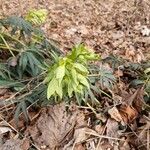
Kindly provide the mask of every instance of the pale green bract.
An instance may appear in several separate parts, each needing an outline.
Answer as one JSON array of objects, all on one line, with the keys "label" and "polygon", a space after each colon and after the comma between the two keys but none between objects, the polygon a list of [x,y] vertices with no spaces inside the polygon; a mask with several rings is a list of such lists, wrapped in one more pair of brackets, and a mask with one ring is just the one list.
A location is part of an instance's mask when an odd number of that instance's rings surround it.
[{"label": "pale green bract", "polygon": [[46,18],[48,13],[46,9],[41,9],[37,10],[33,9],[34,10],[30,10],[25,17],[25,19],[33,24],[38,25],[40,25],[46,21]]},{"label": "pale green bract", "polygon": [[60,86],[62,80],[65,75],[65,65],[61,65],[63,66],[59,66],[56,70],[56,79],[58,79],[59,83]]}]

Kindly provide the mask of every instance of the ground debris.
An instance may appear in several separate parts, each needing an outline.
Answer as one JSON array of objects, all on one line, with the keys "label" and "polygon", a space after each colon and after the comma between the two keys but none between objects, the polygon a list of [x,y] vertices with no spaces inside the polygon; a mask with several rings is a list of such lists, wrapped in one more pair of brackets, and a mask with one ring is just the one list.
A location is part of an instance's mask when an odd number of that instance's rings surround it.
[{"label": "ground debris", "polygon": [[48,148],[53,149],[61,147],[68,143],[72,138],[75,127],[85,125],[86,122],[84,121],[85,117],[83,117],[83,112],[80,112],[77,108],[71,111],[71,109],[67,109],[65,105],[65,103],[62,103],[57,105],[48,107],[43,109],[43,110],[41,113],[41,115],[35,125],[28,128],[28,131],[32,138],[35,143],[40,147],[45,145],[47,149]]}]

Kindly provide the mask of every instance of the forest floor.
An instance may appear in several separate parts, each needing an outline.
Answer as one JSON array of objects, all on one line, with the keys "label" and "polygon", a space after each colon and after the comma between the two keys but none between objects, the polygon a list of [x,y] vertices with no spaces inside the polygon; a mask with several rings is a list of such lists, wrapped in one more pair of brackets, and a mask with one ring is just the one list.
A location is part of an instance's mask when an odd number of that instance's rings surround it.
[{"label": "forest floor", "polygon": [[[13,119],[6,121],[8,117],[9,113],[5,113],[6,116],[0,114],[0,150],[26,150],[30,149],[47,150],[52,150],[56,149],[65,150],[135,150],[146,150],[150,149],[150,115],[149,108],[150,98],[147,104],[144,100],[145,94],[142,87],[136,88],[130,88],[128,80],[132,80],[136,75],[132,69],[124,72],[118,68],[114,73],[114,74],[118,79],[114,89],[110,91],[114,100],[112,101],[105,96],[100,99],[102,108],[95,111],[94,108],[83,106],[78,106],[73,103],[68,106],[69,112],[65,109],[66,104],[62,103],[52,106],[44,107],[29,113],[31,119],[29,124],[27,126],[22,116],[20,119],[19,124],[19,129],[16,127]],[[45,23],[42,27],[48,38],[52,39],[57,42],[58,46],[63,52],[68,52],[74,44],[83,43],[100,55],[102,60],[111,55],[123,58],[132,63],[141,64],[142,61],[150,61],[150,0],[66,0],[0,0],[0,18],[5,16],[18,15],[24,16],[28,11],[34,8],[39,9],[48,9],[48,16]],[[6,89],[0,89],[0,99],[8,98],[14,94]],[[5,133],[4,130],[9,131],[9,135]],[[22,135],[22,139],[18,138]],[[5,139],[3,144],[2,139]]]}]

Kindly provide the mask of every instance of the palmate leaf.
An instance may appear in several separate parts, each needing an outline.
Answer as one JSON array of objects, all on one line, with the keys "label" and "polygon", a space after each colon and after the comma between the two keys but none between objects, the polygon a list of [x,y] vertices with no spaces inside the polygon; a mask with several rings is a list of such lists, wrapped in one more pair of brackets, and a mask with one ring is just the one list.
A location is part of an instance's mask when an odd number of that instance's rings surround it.
[{"label": "palmate leaf", "polygon": [[22,17],[12,16],[10,17],[9,17],[6,19],[4,19],[0,21],[2,24],[2,25],[7,26],[11,26],[12,28],[12,33],[15,34],[17,30],[21,30],[24,31],[25,34],[30,35],[33,30],[33,28],[31,24],[27,21],[25,21]]},{"label": "palmate leaf", "polygon": [[36,49],[32,48],[30,49],[29,47],[28,49],[24,51],[21,54],[20,52],[19,62],[19,66],[18,70],[20,75],[22,76],[22,75],[25,71],[32,75],[32,76],[36,76],[37,75],[41,72],[41,68],[43,60],[44,60],[44,57],[41,51],[40,53],[37,49],[37,52]]},{"label": "palmate leaf", "polygon": [[14,118],[16,122],[16,125],[18,125],[17,123],[19,119],[20,114],[23,113],[24,117],[26,122],[28,123],[29,119],[27,108],[31,105],[33,105],[31,106],[37,108],[36,105],[37,107],[39,103],[40,107],[43,102],[47,102],[46,95],[46,86],[42,84],[37,87],[32,89],[33,91],[30,93],[27,92],[25,95],[26,95],[23,99],[21,95],[21,97],[19,96],[14,100],[12,101],[16,103],[17,103],[16,109],[15,112]]},{"label": "palmate leaf", "polygon": [[112,86],[116,80],[115,76],[114,76],[112,71],[109,69],[107,69],[102,66],[101,66],[99,70],[99,76],[100,74],[99,79],[99,81],[98,81],[103,88],[112,88]]},{"label": "palmate leaf", "polygon": [[[52,40],[48,40],[46,37],[43,41],[42,39],[42,43],[40,44],[42,44],[42,48],[47,50],[51,52],[52,54],[53,52],[53,55],[59,55],[64,53],[59,49],[57,44],[55,44],[57,43]],[[54,54],[54,53],[55,53],[56,54]]]},{"label": "palmate leaf", "polygon": [[[101,65],[99,68],[99,66],[95,66],[93,70],[92,69],[92,74],[91,74],[90,79],[91,83],[95,84],[93,83],[98,82],[103,90],[104,87],[105,88],[110,89],[108,88],[112,88],[113,85],[116,81],[116,79],[114,75],[113,76],[113,71],[111,69],[105,68],[105,67]],[[96,76],[92,75],[94,76],[91,75],[94,74],[96,74]]]},{"label": "palmate leaf", "polygon": [[8,59],[8,63],[0,63],[0,78],[3,78],[5,80],[9,80],[16,79],[17,73],[13,71],[13,66],[12,68],[9,64],[9,60]]},{"label": "palmate leaf", "polygon": [[19,60],[19,66],[22,70],[24,72],[25,68],[26,70],[28,59],[27,54],[24,52],[22,52]]},{"label": "palmate leaf", "polygon": [[112,70],[113,69],[119,68],[117,67],[119,66],[124,63],[123,62],[122,58],[115,56],[112,54],[109,55],[109,56],[102,60],[104,63],[108,63],[112,66]]},{"label": "palmate leaf", "polygon": [[2,63],[0,63],[0,77],[5,79],[10,77],[10,73],[11,74],[9,70],[6,66],[6,64]]},{"label": "palmate leaf", "polygon": [[29,120],[29,117],[27,112],[27,108],[25,100],[22,100],[17,106],[16,110],[15,111],[14,118],[16,122],[17,127],[18,126],[19,118],[21,112],[23,112],[26,122],[30,121]]},{"label": "palmate leaf", "polygon": [[40,62],[33,54],[28,52],[27,54],[28,60],[28,66],[27,70],[29,68],[31,72],[28,72],[33,76],[35,76],[39,74],[40,72],[40,67],[41,63]]}]

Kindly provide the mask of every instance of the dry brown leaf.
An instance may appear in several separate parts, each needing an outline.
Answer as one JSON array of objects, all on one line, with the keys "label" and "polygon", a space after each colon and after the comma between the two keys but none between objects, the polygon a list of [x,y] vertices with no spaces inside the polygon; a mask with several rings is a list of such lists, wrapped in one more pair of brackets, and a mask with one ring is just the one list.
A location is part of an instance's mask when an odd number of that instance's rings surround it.
[{"label": "dry brown leaf", "polygon": [[81,144],[79,144],[75,146],[74,149],[75,150],[86,150],[84,146]]},{"label": "dry brown leaf", "polygon": [[104,142],[100,144],[99,144],[96,150],[112,150],[114,147],[110,144],[107,142],[104,143]]},{"label": "dry brown leaf", "polygon": [[103,135],[103,134],[105,131],[105,126],[99,125],[95,125],[95,130],[99,135]]},{"label": "dry brown leaf", "polygon": [[125,58],[131,60],[129,61],[133,61],[133,57],[134,58],[136,53],[135,50],[131,49],[127,49],[125,53]]},{"label": "dry brown leaf", "polygon": [[102,122],[106,122],[107,121],[107,117],[102,113],[97,113],[96,116],[96,118],[102,121]]},{"label": "dry brown leaf", "polygon": [[138,115],[137,109],[136,111],[133,107],[132,107],[128,105],[122,105],[119,110],[120,113],[124,122],[126,123],[130,123],[134,121],[134,120]]},{"label": "dry brown leaf", "polygon": [[24,150],[28,150],[30,146],[30,142],[29,139],[24,139],[22,144],[21,145],[21,149]]},{"label": "dry brown leaf", "polygon": [[144,90],[142,87],[141,89],[137,89],[136,93],[135,91],[136,96],[133,101],[132,105],[139,113],[143,110],[142,109],[144,102],[143,95],[144,97]]},{"label": "dry brown leaf", "polygon": [[88,139],[90,135],[86,133],[94,132],[92,131],[94,130],[84,127],[83,128],[79,128],[75,130],[74,135],[75,143],[81,143],[87,139]]},{"label": "dry brown leaf", "polygon": [[122,95],[123,99],[122,102],[127,105],[134,107],[134,109],[135,109],[139,112],[141,112],[144,100],[143,99],[144,92],[143,88],[141,88],[137,89],[133,94],[124,94]]},{"label": "dry brown leaf", "polygon": [[117,31],[114,33],[113,31],[112,36],[112,38],[115,40],[117,40],[124,37],[124,32],[122,31]]},{"label": "dry brown leaf", "polygon": [[27,140],[21,140],[15,139],[13,140],[12,138],[11,140],[7,140],[0,148],[0,150],[28,150],[29,148],[29,141]]},{"label": "dry brown leaf", "polygon": [[[66,111],[65,103],[62,103],[57,105],[48,107],[43,109],[43,110],[41,113],[41,115],[35,125],[35,126],[29,128],[29,132],[31,135],[33,139],[33,140],[39,147],[44,146],[53,150],[54,149],[62,146],[68,142],[72,138],[73,130],[76,125],[77,122],[78,121],[76,120],[80,118],[80,121],[82,125],[82,121],[84,122],[84,119],[82,114],[77,108],[73,111],[72,112]],[[81,116],[83,120],[82,119],[81,121],[80,115],[81,113]]]},{"label": "dry brown leaf", "polygon": [[131,148],[128,142],[129,141],[125,141],[121,147],[120,145],[120,150],[131,150]]},{"label": "dry brown leaf", "polygon": [[119,112],[117,108],[115,107],[114,107],[108,110],[109,115],[110,113],[111,118],[115,119],[116,121],[121,122],[123,121],[122,117]]},{"label": "dry brown leaf", "polygon": [[123,75],[123,70],[122,72],[119,68],[116,72],[115,70],[115,76],[118,77],[124,76]]},{"label": "dry brown leaf", "polygon": [[1,88],[0,89],[0,96],[5,94],[8,90],[9,89]]},{"label": "dry brown leaf", "polygon": [[[118,122],[112,119],[108,119],[106,126],[107,130],[106,128],[106,135],[109,137],[118,138],[119,136],[118,132],[119,128]],[[112,143],[113,145],[114,140],[110,139],[108,139],[111,145]]]}]

